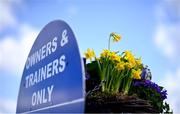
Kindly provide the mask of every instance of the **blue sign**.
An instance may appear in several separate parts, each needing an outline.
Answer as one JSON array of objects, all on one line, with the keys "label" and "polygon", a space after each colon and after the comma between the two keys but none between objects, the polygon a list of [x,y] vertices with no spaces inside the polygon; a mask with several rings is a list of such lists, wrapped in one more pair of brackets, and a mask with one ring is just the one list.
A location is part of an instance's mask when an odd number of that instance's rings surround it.
[{"label": "blue sign", "polygon": [[45,26],[36,39],[28,56],[24,69],[21,81],[16,112],[19,113],[49,113],[47,112],[56,113],[62,113],[60,112],[69,113],[74,113],[78,112],[79,113],[84,112],[84,91],[85,93],[84,84],[84,68],[77,43],[74,35],[71,29],[65,22],[58,20],[51,22]]}]

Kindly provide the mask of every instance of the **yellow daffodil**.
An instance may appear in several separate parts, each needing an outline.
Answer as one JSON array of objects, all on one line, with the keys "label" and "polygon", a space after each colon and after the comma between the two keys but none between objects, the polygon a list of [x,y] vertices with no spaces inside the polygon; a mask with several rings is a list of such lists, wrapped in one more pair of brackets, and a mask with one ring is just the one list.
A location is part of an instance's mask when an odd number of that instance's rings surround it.
[{"label": "yellow daffodil", "polygon": [[133,68],[136,64],[135,59],[132,57],[127,60],[131,63],[129,64],[132,64]]},{"label": "yellow daffodil", "polygon": [[128,58],[132,58],[133,56],[131,52],[127,50],[125,51],[124,52],[125,56],[128,60]]},{"label": "yellow daffodil", "polygon": [[111,36],[113,41],[114,42],[118,42],[121,38],[121,36],[119,34],[112,32],[109,37],[108,44],[108,48],[110,51],[110,46]]},{"label": "yellow daffodil", "polygon": [[110,55],[110,60],[114,61],[115,62],[119,62],[120,60],[120,56],[118,56],[115,52],[111,52]]},{"label": "yellow daffodil", "polygon": [[105,49],[104,49],[102,53],[100,54],[102,58],[104,58],[109,57],[111,52],[109,50]]},{"label": "yellow daffodil", "polygon": [[133,65],[131,63],[127,62],[126,61],[125,66],[129,69],[133,68]]},{"label": "yellow daffodil", "polygon": [[94,58],[95,56],[94,50],[88,48],[87,50],[88,51],[84,53],[86,58],[87,59],[88,59],[92,60],[93,56]]},{"label": "yellow daffodil", "polygon": [[129,51],[125,51],[124,54],[125,52],[125,56],[124,56],[127,61],[128,59],[128,61],[131,65],[133,68],[136,64],[136,61],[133,54]]},{"label": "yellow daffodil", "polygon": [[142,71],[140,70],[142,69],[134,70],[133,68],[132,73],[132,77],[135,79],[141,79],[141,75],[140,77]]},{"label": "yellow daffodil", "polygon": [[119,62],[118,64],[117,62],[116,69],[119,71],[126,69],[125,68],[125,63],[123,62]]},{"label": "yellow daffodil", "polygon": [[112,38],[113,36],[113,42],[118,42],[121,38],[122,37],[118,34],[113,32],[114,33],[111,33]]},{"label": "yellow daffodil", "polygon": [[141,58],[139,58],[137,59],[136,60],[137,67],[138,66],[142,64],[142,62]]}]

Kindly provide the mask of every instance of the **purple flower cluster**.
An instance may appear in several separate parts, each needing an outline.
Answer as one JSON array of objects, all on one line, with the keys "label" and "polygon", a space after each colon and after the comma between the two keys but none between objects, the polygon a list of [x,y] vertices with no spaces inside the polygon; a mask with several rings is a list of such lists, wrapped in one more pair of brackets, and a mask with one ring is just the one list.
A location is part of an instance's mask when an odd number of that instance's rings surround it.
[{"label": "purple flower cluster", "polygon": [[153,89],[154,90],[161,95],[162,100],[166,99],[167,97],[167,90],[161,89],[158,85],[153,82],[152,82],[149,80],[144,80],[140,81],[134,81],[133,86],[142,86]]}]

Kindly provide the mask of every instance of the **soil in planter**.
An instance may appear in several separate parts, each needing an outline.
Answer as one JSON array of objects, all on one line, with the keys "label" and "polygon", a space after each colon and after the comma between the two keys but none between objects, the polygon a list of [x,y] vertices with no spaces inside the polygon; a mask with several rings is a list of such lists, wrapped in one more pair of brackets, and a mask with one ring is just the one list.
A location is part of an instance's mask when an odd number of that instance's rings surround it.
[{"label": "soil in planter", "polygon": [[148,101],[140,99],[135,95],[129,96],[124,95],[120,93],[114,94],[107,93],[103,92],[96,91],[91,94],[87,96],[86,97],[85,112],[88,113],[122,113],[120,112],[129,113],[140,113],[144,112],[151,113],[158,113],[158,111],[154,109]]}]

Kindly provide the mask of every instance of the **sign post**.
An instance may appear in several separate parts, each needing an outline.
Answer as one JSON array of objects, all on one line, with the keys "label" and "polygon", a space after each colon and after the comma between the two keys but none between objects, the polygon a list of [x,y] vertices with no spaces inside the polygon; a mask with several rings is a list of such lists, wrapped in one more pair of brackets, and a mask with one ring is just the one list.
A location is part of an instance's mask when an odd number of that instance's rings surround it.
[{"label": "sign post", "polygon": [[60,112],[71,113],[77,112],[79,113],[84,112],[84,95],[85,91],[84,86],[84,66],[80,54],[77,42],[73,33],[71,29],[65,22],[58,20],[51,22],[44,27],[40,33],[35,41],[29,54],[25,65],[21,81],[16,112],[19,113],[41,113],[39,112],[48,113],[48,112],[55,113],[62,113]]}]

